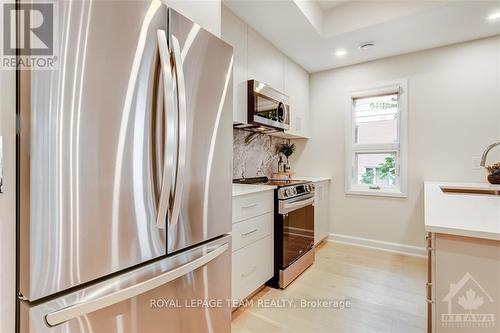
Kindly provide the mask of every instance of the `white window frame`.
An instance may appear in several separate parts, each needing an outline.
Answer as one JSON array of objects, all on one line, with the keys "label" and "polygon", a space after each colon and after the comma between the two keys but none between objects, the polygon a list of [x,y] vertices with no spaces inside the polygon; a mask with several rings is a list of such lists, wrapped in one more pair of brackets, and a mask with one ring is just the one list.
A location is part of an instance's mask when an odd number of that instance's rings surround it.
[{"label": "white window frame", "polygon": [[[408,195],[408,79],[400,79],[392,81],[375,83],[362,87],[348,89],[346,101],[346,131],[345,143],[346,149],[345,190],[346,194],[355,195],[381,196],[406,198]],[[398,133],[399,139],[399,143],[391,144],[355,144],[355,114],[353,106],[353,98],[373,96],[399,91],[399,118],[398,116],[399,129]],[[383,187],[375,188],[373,186],[357,184],[356,165],[356,153],[385,153],[397,151],[396,158],[396,169],[397,174],[395,186],[388,188]]]}]

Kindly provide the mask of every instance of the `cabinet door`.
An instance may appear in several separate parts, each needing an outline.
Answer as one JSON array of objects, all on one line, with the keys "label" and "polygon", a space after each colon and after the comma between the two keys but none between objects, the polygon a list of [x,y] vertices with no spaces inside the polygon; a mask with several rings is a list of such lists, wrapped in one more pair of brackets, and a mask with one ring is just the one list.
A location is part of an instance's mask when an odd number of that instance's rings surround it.
[{"label": "cabinet door", "polygon": [[500,307],[498,303],[500,299],[500,242],[491,240],[440,234],[435,234],[435,272],[433,281],[435,293],[433,297],[434,312],[433,316],[435,332],[498,332],[498,318],[500,318]]},{"label": "cabinet door", "polygon": [[315,245],[316,245],[328,236],[329,230],[329,181],[323,182],[315,183],[316,190],[315,191],[315,227],[314,231]]},{"label": "cabinet door", "polygon": [[329,214],[330,206],[329,191],[330,181],[325,181],[327,182],[323,182],[322,191],[321,196],[322,194],[321,203],[321,208],[322,212],[321,217],[322,218],[320,234],[321,239],[326,239],[324,238],[328,237],[329,231]]},{"label": "cabinet door", "polygon": [[247,123],[247,25],[239,19],[223,5],[222,8],[222,31],[221,36],[223,40],[233,46],[233,122],[238,123]]},{"label": "cabinet door", "polygon": [[323,210],[322,208],[323,204],[322,199],[323,185],[320,183],[315,183],[315,201],[314,206],[315,204],[314,219],[314,244],[317,245],[322,239],[321,234],[322,236],[322,232],[323,226],[322,228],[323,218]]},{"label": "cabinet door", "polygon": [[308,137],[309,109],[309,74],[298,65],[286,57],[285,63],[284,84],[285,93],[290,96],[290,129],[287,133],[295,136]]},{"label": "cabinet door", "polygon": [[241,300],[246,298],[269,280],[273,276],[274,260],[273,253],[274,235],[272,234],[232,253],[232,298],[236,300]]},{"label": "cabinet door", "polygon": [[285,58],[283,54],[278,50],[269,42],[248,26],[248,79],[254,79],[260,81],[269,85],[276,90],[283,92],[284,90],[284,62]]}]

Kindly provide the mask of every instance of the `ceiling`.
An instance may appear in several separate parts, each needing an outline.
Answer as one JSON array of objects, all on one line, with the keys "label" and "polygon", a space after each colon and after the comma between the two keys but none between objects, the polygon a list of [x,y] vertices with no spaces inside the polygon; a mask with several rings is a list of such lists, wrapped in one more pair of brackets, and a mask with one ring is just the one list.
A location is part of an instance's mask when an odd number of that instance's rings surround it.
[{"label": "ceiling", "polygon": [[341,1],[331,0],[316,0],[317,3],[322,10],[328,10],[332,8],[348,2],[350,1],[348,0]]},{"label": "ceiling", "polygon": [[[406,53],[437,47],[500,34],[500,19],[490,21],[486,19],[489,15],[500,11],[500,0],[492,1],[414,1],[406,0],[388,1],[277,0],[257,1],[253,0],[223,0],[224,4],[239,17],[309,72],[316,72]],[[360,44],[368,41],[374,42],[375,46],[365,50],[358,49]],[[339,50],[344,50],[348,53],[340,57],[334,54]]]}]

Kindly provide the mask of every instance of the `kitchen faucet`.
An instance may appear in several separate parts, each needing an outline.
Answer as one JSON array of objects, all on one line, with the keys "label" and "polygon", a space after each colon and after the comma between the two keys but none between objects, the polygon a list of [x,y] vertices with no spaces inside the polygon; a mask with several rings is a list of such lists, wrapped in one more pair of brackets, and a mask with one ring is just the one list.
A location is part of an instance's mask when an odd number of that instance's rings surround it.
[{"label": "kitchen faucet", "polygon": [[483,152],[480,164],[481,167],[485,167],[488,154],[490,150],[499,145],[500,145],[500,142],[497,142],[492,144],[487,147],[486,148]]}]

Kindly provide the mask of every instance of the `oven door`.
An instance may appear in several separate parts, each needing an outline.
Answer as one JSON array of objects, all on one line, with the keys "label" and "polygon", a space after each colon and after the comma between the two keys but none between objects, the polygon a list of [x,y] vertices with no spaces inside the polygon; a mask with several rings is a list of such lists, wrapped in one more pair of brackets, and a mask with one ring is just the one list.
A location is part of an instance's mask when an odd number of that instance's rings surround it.
[{"label": "oven door", "polygon": [[284,269],[294,262],[314,246],[314,193],[286,200],[281,200],[279,204],[279,213],[282,218],[283,224],[283,238],[282,247],[283,254],[281,268]]}]

